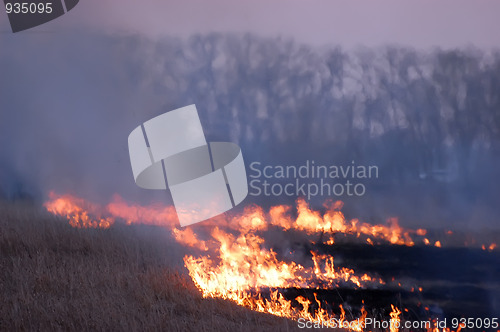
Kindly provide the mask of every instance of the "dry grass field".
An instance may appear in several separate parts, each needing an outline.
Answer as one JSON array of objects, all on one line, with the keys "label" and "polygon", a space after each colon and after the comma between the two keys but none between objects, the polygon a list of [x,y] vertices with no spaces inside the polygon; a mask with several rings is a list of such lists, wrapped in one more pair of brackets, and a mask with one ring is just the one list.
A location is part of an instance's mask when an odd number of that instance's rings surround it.
[{"label": "dry grass field", "polygon": [[41,209],[27,203],[0,202],[0,331],[55,331],[59,330],[98,331],[290,331],[298,329],[296,323],[272,316],[257,313],[223,300],[203,299],[180,265],[175,262],[171,241],[165,237],[166,231],[153,227],[129,226],[115,226],[108,229],[78,229],[70,227],[65,220],[52,216]]}]

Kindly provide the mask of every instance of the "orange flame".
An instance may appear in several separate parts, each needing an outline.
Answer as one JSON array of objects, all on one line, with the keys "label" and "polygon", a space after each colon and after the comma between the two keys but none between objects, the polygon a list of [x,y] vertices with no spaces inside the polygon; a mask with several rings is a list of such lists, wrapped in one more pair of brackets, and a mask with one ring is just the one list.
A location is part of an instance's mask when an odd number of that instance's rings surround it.
[{"label": "orange flame", "polygon": [[390,332],[397,332],[399,331],[400,321],[399,314],[400,316],[401,312],[398,308],[391,304],[392,311],[390,314],[391,319],[390,320]]},{"label": "orange flame", "polygon": [[71,226],[79,228],[109,228],[114,223],[113,219],[108,217],[104,218],[93,218],[88,215],[90,210],[94,216],[96,211],[98,211],[98,207],[87,202],[82,199],[68,195],[58,196],[51,192],[48,196],[52,199],[44,204],[45,208],[50,212],[57,215],[63,216],[67,218]]},{"label": "orange flame", "polygon": [[[330,202],[324,203],[327,210],[323,216],[317,211],[311,210],[304,199],[297,199],[297,209],[298,215],[296,219],[289,217],[290,207],[283,205],[272,207],[269,212],[271,224],[277,226],[282,227],[284,230],[293,229],[306,232],[307,234],[320,233],[327,233],[334,234],[338,233],[347,234],[353,234],[359,237],[362,234],[368,237],[366,243],[373,244],[373,239],[384,240],[393,244],[413,246],[414,242],[411,235],[423,236],[428,232],[424,229],[410,230],[403,229],[399,224],[397,218],[391,218],[387,221],[387,225],[372,225],[368,223],[360,223],[356,218],[348,221],[340,210],[343,206],[342,201]],[[334,237],[328,239],[327,243],[334,243]]]},{"label": "orange flame", "polygon": [[[92,227],[107,228],[120,221],[126,224],[137,223],[169,227],[176,241],[184,246],[196,248],[205,254],[199,256],[187,255],[183,259],[190,276],[203,296],[227,299],[253,310],[293,319],[303,318],[323,323],[329,322],[336,315],[314,294],[314,300],[300,296],[288,300],[278,289],[295,287],[312,289],[331,288],[346,285],[356,288],[375,287],[386,282],[366,274],[357,274],[353,269],[335,266],[334,257],[314,251],[309,252],[310,260],[306,259],[301,263],[283,258],[266,244],[262,233],[273,227],[286,231],[296,231],[311,235],[321,233],[327,236],[326,244],[334,245],[336,234],[349,234],[357,237],[364,236],[367,244],[373,244],[382,241],[397,245],[413,246],[418,238],[425,245],[431,245],[425,229],[412,230],[401,227],[396,218],[389,219],[386,225],[375,225],[360,222],[356,219],[348,221],[341,211],[343,202],[326,202],[324,214],[311,210],[305,200],[299,198],[296,209],[297,216],[292,218],[293,208],[285,205],[273,206],[267,214],[258,206],[247,207],[241,215],[230,217],[223,215],[203,223],[211,229],[204,237],[194,231],[208,227],[178,229],[176,213],[173,207],[157,205],[144,206],[128,203],[116,194],[110,203],[104,206],[99,206],[70,195],[57,195],[52,192],[44,205],[48,211],[67,218],[72,226],[81,228]],[[363,306],[359,319],[347,322],[344,307],[339,305],[340,314],[337,320],[348,324],[350,331],[362,331],[367,312]],[[398,332],[401,311],[392,305],[390,332]],[[488,248],[491,252],[497,247],[493,242]],[[435,241],[434,246],[441,247],[441,241]],[[401,282],[390,281],[401,287]]]},{"label": "orange flame", "polygon": [[208,249],[207,245],[206,245],[205,241],[201,241],[199,240],[197,235],[195,234],[191,228],[186,228],[183,230],[179,230],[181,229],[174,228],[173,231],[174,236],[177,241],[178,242],[183,245],[193,247],[203,251],[207,251]]},{"label": "orange flame", "polygon": [[156,204],[145,206],[127,203],[119,195],[114,195],[111,202],[104,207],[89,202],[69,194],[61,195],[50,192],[49,195],[50,200],[45,203],[44,207],[50,212],[67,218],[71,226],[81,228],[109,228],[118,218],[129,224],[136,223],[152,225],[173,227],[177,223],[177,219],[174,207],[167,207]]}]

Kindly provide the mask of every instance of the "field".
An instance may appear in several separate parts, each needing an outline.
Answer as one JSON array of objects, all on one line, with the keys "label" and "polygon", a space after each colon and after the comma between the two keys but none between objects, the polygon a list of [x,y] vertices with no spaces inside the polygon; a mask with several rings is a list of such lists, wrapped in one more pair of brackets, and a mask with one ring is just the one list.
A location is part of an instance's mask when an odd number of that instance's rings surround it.
[{"label": "field", "polygon": [[157,227],[117,225],[109,229],[73,229],[67,222],[27,203],[1,202],[0,210],[0,331],[51,330],[89,330],[122,331],[126,330],[157,331],[292,331],[298,329],[293,321],[251,311],[227,301],[212,299],[204,299],[174,257],[175,246],[169,242],[165,232]]},{"label": "field", "polygon": [[[80,228],[71,226],[66,217],[59,217],[27,202],[0,202],[0,331],[37,330],[96,330],[227,331],[300,331],[296,322],[247,309],[228,300],[204,298],[188,273],[186,255],[200,255],[199,248],[206,245],[191,232],[207,236],[211,227],[206,225],[182,230],[137,223],[114,222],[110,228]],[[352,234],[338,234],[334,244],[327,244],[316,234],[311,235],[270,225],[260,232],[245,230],[244,223],[257,215],[248,210],[233,232],[246,234],[236,240],[230,233],[219,233],[220,249],[209,252],[229,260],[223,271],[218,264],[202,265],[196,276],[206,278],[202,284],[217,275],[220,279],[216,289],[218,295],[234,296],[228,285],[240,275],[246,286],[270,272],[292,251],[299,261],[314,261],[318,268],[305,286],[286,282],[270,288],[264,283],[260,293],[251,295],[254,310],[261,295],[269,301],[273,289],[278,290],[293,308],[300,310],[307,298],[310,310],[317,311],[320,303],[336,317],[345,316],[346,320],[354,321],[365,308],[369,318],[387,320],[393,304],[402,310],[401,321],[427,321],[432,318],[493,317],[498,311],[500,268],[498,250],[462,246],[470,235],[457,233],[444,239],[442,233],[426,235],[443,239],[448,247],[381,243],[372,246]],[[331,284],[342,270],[332,268],[328,278],[324,278],[329,266],[319,258],[325,255],[349,269],[383,278],[387,283],[360,288],[348,283]],[[265,238],[278,257],[269,256],[270,251],[258,243]],[[201,260],[191,260],[190,274]],[[283,317],[294,317],[291,308]],[[253,262],[247,271],[244,262]],[[489,237],[498,239],[498,234],[493,232]],[[285,308],[278,306],[268,311]],[[127,210],[124,204],[119,210]],[[352,271],[349,278],[356,277]]]}]

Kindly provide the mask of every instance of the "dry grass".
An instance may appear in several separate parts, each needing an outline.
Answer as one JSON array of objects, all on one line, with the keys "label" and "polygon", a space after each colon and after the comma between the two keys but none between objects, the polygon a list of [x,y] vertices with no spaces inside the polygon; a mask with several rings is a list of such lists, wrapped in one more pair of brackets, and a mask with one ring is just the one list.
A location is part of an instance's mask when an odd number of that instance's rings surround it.
[{"label": "dry grass", "polygon": [[294,322],[268,315],[260,314],[237,306],[231,302],[212,299],[203,299],[191,281],[175,263],[174,257],[180,256],[169,251],[175,249],[165,232],[149,227],[118,226],[107,230],[73,229],[64,220],[56,218],[26,203],[0,202],[0,330],[16,331],[33,330],[97,330],[116,331],[131,330],[152,331],[290,331],[298,329]]}]

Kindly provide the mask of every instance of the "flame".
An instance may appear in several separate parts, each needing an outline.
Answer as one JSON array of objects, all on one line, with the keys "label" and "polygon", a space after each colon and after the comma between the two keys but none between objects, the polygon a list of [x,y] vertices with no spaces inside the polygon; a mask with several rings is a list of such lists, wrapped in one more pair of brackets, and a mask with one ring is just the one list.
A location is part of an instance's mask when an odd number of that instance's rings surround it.
[{"label": "flame", "polygon": [[[306,289],[334,288],[344,284],[356,288],[385,283],[380,279],[374,278],[366,274],[359,275],[352,269],[334,266],[334,257],[313,251],[310,252],[311,263],[303,265],[293,261],[288,261],[278,258],[278,254],[271,248],[267,248],[265,239],[258,233],[268,229],[265,212],[259,207],[252,206],[244,210],[243,214],[226,220],[229,230],[224,230],[215,225],[210,234],[210,241],[217,249],[215,253],[198,256],[188,255],[184,257],[184,262],[190,276],[204,297],[227,299],[256,311],[270,313],[277,316],[295,319],[303,318],[326,324],[334,316],[318,298],[314,292],[314,300],[299,296],[293,299],[286,299],[279,289],[296,287]],[[269,214],[271,220],[270,224],[285,229],[300,229],[306,231],[324,231],[333,225],[330,221],[315,226],[314,223],[322,223],[319,213],[310,210],[303,202],[299,202],[297,220],[292,220],[284,214],[289,208],[281,206],[271,208]],[[349,322],[349,328],[353,331],[362,331],[358,320]],[[345,311],[341,305],[340,321],[345,320]],[[360,320],[366,318],[366,311],[362,308]],[[267,291],[271,292],[269,297],[260,296]]]},{"label": "flame", "polygon": [[108,228],[115,223],[117,219],[121,219],[127,224],[138,223],[152,225],[173,227],[177,222],[177,217],[174,208],[169,206],[166,207],[158,204],[153,204],[148,206],[144,206],[128,203],[118,195],[114,195],[111,202],[104,207],[89,202],[81,198],[69,194],[61,195],[50,192],[49,195],[50,200],[44,203],[44,207],[51,213],[68,218],[70,226],[81,228]]},{"label": "flame", "polygon": [[[324,205],[327,210],[322,216],[318,211],[311,210],[304,199],[297,199],[297,218],[291,217],[292,207],[287,205],[280,205],[271,207],[267,218],[262,209],[256,206],[247,207],[243,216],[235,223],[217,217],[205,222],[206,226],[217,225],[221,222],[231,229],[239,228],[266,231],[271,224],[284,230],[294,230],[308,234],[323,233],[329,234],[324,243],[331,245],[336,244],[335,235],[343,235],[366,236],[364,241],[368,244],[373,245],[382,241],[397,245],[414,246],[418,238],[419,243],[426,245],[432,245],[431,241],[425,237],[427,230],[423,229],[406,229],[400,226],[397,218],[389,218],[386,225],[374,225],[367,223],[360,223],[358,219],[347,220],[340,210],[344,204],[340,201],[327,201]],[[127,202],[118,195],[114,195],[110,203],[103,207],[70,194],[60,195],[50,192],[49,199],[44,205],[49,212],[65,217],[73,227],[86,228],[108,228],[118,220],[123,221],[127,224],[144,224],[168,227],[174,229],[179,221],[174,207],[155,204],[145,206]],[[183,244],[193,247],[194,243],[181,242],[187,237],[196,236],[193,234],[181,236],[178,229],[175,237]],[[497,248],[497,243],[492,243],[488,246],[482,245],[481,249],[492,251]],[[442,246],[441,241],[435,241],[433,245],[438,248]],[[453,234],[450,230],[446,234]]]},{"label": "flame", "polygon": [[[373,225],[366,223],[360,223],[356,218],[348,221],[340,210],[344,206],[341,201],[333,202],[329,201],[324,204],[328,211],[322,216],[316,211],[311,210],[304,199],[298,199],[297,204],[298,217],[294,220],[286,214],[290,211],[290,207],[281,205],[270,209],[271,223],[274,225],[280,226],[285,229],[293,229],[303,231],[309,234],[322,232],[333,233],[355,234],[359,237],[362,234],[378,239],[385,240],[393,244],[406,245],[411,246],[415,244],[410,235],[415,234],[421,236],[426,234],[426,230],[421,229],[415,230],[405,230],[399,226],[397,218],[391,218],[387,221],[387,225]],[[373,244],[373,239],[368,238],[367,243]]]},{"label": "flame", "polygon": [[[428,328],[427,331],[428,332],[460,332],[464,327],[465,329],[465,323],[460,323],[456,331],[451,329],[452,328],[446,328],[440,329],[437,327],[436,326]],[[436,325],[436,320],[433,320],[433,324]]]},{"label": "flame", "polygon": [[303,287],[312,287],[322,285],[335,286],[341,283],[345,283],[360,287],[368,282],[382,282],[378,279],[371,278],[367,275],[357,276],[352,269],[342,268],[336,268],[332,257],[311,252],[313,267],[307,268],[294,262],[285,262],[278,259],[276,252],[263,246],[264,239],[252,232],[240,234],[236,236],[215,227],[211,234],[212,239],[218,243],[218,264],[208,256],[204,256],[196,258],[192,256],[185,256],[184,261],[190,275],[205,297],[219,297],[233,300],[242,304],[250,291],[259,291],[265,288]]},{"label": "flame", "polygon": [[359,319],[360,320],[352,321],[350,325],[350,329],[353,331],[360,332],[362,332],[365,325],[365,320],[367,316],[367,312],[363,306],[361,309],[361,315]]},{"label": "flame", "polygon": [[67,218],[71,226],[79,228],[109,228],[115,221],[111,218],[107,217],[105,218],[101,217],[93,218],[88,214],[90,210],[94,216],[96,211],[98,211],[98,207],[85,201],[82,199],[74,197],[70,195],[57,196],[55,193],[51,192],[48,196],[52,199],[44,204],[45,208],[50,212]]},{"label": "flame", "polygon": [[[384,242],[396,245],[414,246],[416,241],[425,245],[432,245],[425,229],[405,229],[399,225],[397,218],[390,218],[385,225],[375,225],[360,222],[356,219],[347,220],[341,210],[343,203],[329,201],[324,205],[326,212],[322,214],[311,209],[303,199],[297,200],[296,210],[286,205],[272,206],[267,213],[260,207],[253,205],[245,208],[243,214],[232,216],[222,215],[205,222],[200,227],[176,228],[177,216],[174,207],[155,204],[147,206],[129,203],[116,194],[108,205],[100,206],[71,195],[57,195],[51,192],[45,206],[48,211],[67,218],[71,226],[82,228],[108,228],[115,223],[134,224],[139,223],[166,227],[170,229],[175,240],[183,246],[195,248],[201,252],[197,255],[185,255],[183,260],[190,276],[203,297],[226,299],[256,311],[297,320],[303,318],[326,324],[333,318],[346,323],[350,331],[362,331],[367,312],[363,306],[358,319],[347,321],[344,307],[340,304],[337,316],[329,305],[318,299],[315,289],[332,289],[339,286],[357,288],[368,288],[386,284],[384,280],[365,274],[358,274],[352,269],[335,265],[333,256],[313,250],[304,252],[299,264],[289,249],[290,258],[279,254],[265,239],[269,239],[272,230],[299,232],[309,238],[316,234],[326,234],[325,244],[335,245],[337,236],[351,235],[358,238],[363,236],[363,241],[371,245]],[[287,298],[283,292],[285,288],[311,289],[314,298],[301,296]],[[390,323],[390,332],[398,332],[401,310],[391,304]],[[391,283],[400,287],[408,287],[392,278]],[[483,246],[484,250],[494,250],[497,244],[493,243],[489,247]],[[435,247],[441,247],[441,241],[433,241]],[[417,287],[413,285],[407,289],[415,292]]]},{"label": "flame", "polygon": [[174,236],[177,241],[178,242],[183,245],[193,247],[203,251],[207,251],[209,249],[208,248],[205,241],[201,241],[199,240],[197,235],[195,234],[191,228],[186,228],[183,230],[179,230],[181,229],[174,228],[173,231]]},{"label": "flame", "polygon": [[[360,223],[357,219],[347,220],[341,210],[344,204],[340,201],[333,202],[328,200],[324,205],[327,210],[323,216],[317,211],[311,210],[304,199],[297,199],[297,218],[290,217],[291,206],[281,205],[272,207],[269,212],[271,224],[282,228],[286,230],[292,229],[306,232],[308,234],[319,233],[340,234],[351,234],[360,237],[362,234],[367,236],[366,241],[369,244],[374,244],[374,240],[379,240],[386,241],[392,244],[412,246],[415,244],[412,236],[424,237],[428,232],[424,229],[419,229],[415,230],[405,229],[400,226],[397,218],[391,218],[387,220],[387,225],[374,225],[367,223]],[[335,241],[333,235],[325,242],[332,245]],[[428,239],[422,239],[422,243],[429,244]]]},{"label": "flame", "polygon": [[399,314],[400,316],[401,312],[398,308],[391,304],[392,311],[390,314],[391,319],[390,320],[390,332],[397,332],[399,331],[400,321]]}]

